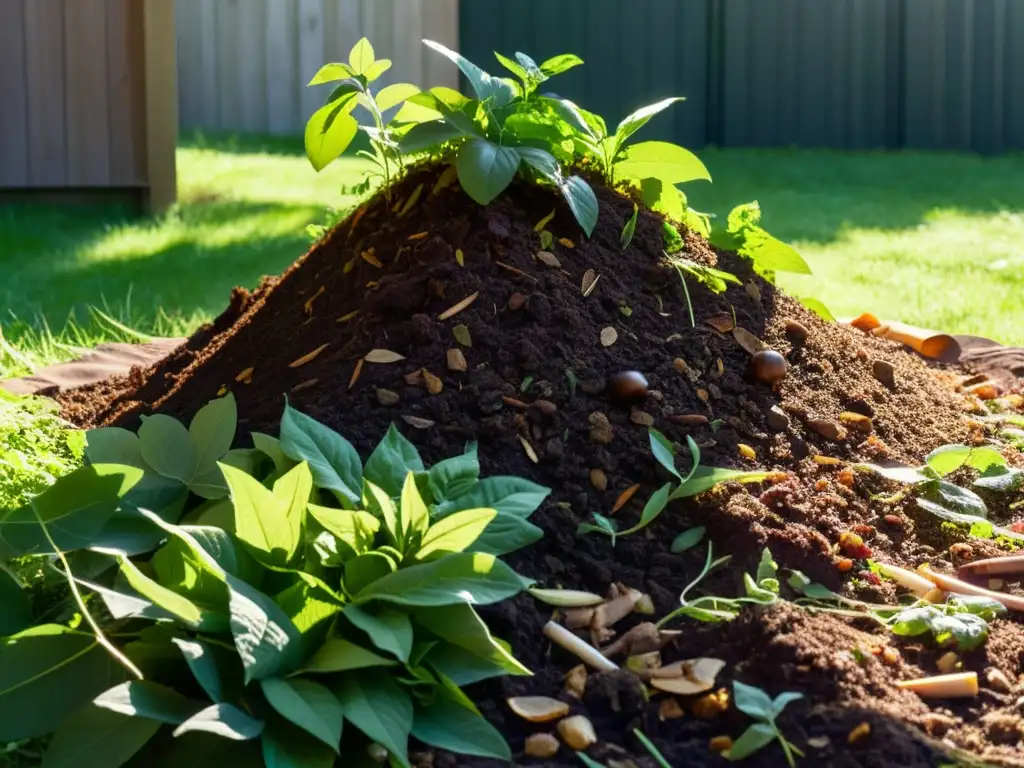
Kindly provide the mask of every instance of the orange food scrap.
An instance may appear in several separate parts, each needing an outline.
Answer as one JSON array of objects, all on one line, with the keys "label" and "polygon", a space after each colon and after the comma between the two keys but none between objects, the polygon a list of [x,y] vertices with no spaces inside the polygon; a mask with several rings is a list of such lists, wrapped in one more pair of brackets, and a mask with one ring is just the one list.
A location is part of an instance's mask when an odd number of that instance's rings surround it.
[{"label": "orange food scrap", "polygon": [[248,367],[241,371],[235,378],[236,382],[250,383],[254,369],[253,367]]},{"label": "orange food scrap", "polygon": [[640,484],[636,484],[631,486],[621,493],[617,499],[610,512],[613,514],[620,510],[635,494],[640,489]]}]

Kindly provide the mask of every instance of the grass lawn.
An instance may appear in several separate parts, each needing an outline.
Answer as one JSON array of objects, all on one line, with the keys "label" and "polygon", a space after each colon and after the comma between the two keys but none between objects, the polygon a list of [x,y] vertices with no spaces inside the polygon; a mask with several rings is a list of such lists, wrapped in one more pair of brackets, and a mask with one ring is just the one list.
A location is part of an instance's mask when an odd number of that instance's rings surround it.
[{"label": "grass lawn", "polygon": [[[357,180],[364,166],[358,159],[343,159],[318,176],[307,164],[298,141],[248,139],[205,141],[200,138],[183,142],[178,154],[180,204],[160,219],[134,218],[122,210],[17,205],[0,208],[0,331],[0,376],[16,373],[105,339],[131,338],[128,328],[152,334],[183,334],[220,311],[233,285],[255,286],[261,275],[280,272],[309,246],[306,224],[324,222],[330,208],[346,208],[355,202],[338,191]],[[769,231],[795,244],[815,269],[815,278],[784,278],[782,283],[799,295],[819,297],[839,316],[863,311],[945,330],[986,334],[1008,343],[1024,343],[1024,163],[1024,156],[981,158],[949,154],[847,154],[819,151],[706,150],[700,153],[717,181],[689,185],[687,191],[694,207],[724,215],[733,204],[759,199]],[[105,316],[89,312],[92,305],[105,309]]]}]

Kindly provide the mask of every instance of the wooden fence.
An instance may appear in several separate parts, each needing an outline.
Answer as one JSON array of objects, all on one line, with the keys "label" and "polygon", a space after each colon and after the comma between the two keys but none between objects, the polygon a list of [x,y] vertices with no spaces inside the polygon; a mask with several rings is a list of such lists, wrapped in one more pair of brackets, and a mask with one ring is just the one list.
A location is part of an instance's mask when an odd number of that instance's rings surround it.
[{"label": "wooden fence", "polygon": [[0,0],[0,197],[110,195],[134,198],[155,211],[167,206],[175,197],[174,151],[177,134],[177,106],[175,98],[174,25],[174,0]]},{"label": "wooden fence", "polygon": [[392,58],[393,66],[380,83],[407,81],[422,85],[457,85],[457,70],[441,56],[428,50],[420,41],[424,38],[434,39],[451,47],[458,47],[458,0],[178,0],[178,47],[181,126],[185,129],[227,130],[289,134],[301,133],[307,117],[321,104],[325,94],[323,88],[306,88],[306,84],[324,62],[346,60],[349,49],[362,35],[370,38],[378,58]]}]

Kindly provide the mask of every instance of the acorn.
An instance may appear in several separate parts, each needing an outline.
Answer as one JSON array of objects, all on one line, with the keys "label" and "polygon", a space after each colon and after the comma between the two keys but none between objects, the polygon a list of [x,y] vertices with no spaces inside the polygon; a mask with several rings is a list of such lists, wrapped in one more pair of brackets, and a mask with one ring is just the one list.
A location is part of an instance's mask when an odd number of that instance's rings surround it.
[{"label": "acorn", "polygon": [[750,371],[756,379],[764,383],[774,385],[786,376],[788,365],[786,359],[779,353],[773,350],[767,349],[758,352],[753,355],[750,362]]},{"label": "acorn", "polygon": [[622,403],[626,403],[645,399],[648,393],[648,381],[642,374],[636,371],[624,371],[611,376],[608,383],[608,393],[613,400]]}]

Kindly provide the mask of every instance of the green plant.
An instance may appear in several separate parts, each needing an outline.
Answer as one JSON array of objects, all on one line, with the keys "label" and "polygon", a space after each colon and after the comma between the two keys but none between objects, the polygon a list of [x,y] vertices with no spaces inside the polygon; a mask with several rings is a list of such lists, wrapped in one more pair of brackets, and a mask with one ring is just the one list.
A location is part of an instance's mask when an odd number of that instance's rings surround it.
[{"label": "green plant", "polygon": [[641,743],[653,758],[660,768],[673,768],[653,742],[638,728],[634,728],[633,732],[635,736]]},{"label": "green plant", "polygon": [[725,230],[713,230],[709,238],[712,245],[725,250],[731,250],[750,260],[755,270],[765,278],[773,281],[775,272],[787,272],[801,274],[810,274],[811,270],[804,259],[792,247],[772,236],[760,226],[761,211],[759,204],[755,201],[735,208],[729,213]]},{"label": "green plant", "polygon": [[773,699],[762,690],[735,680],[733,684],[734,702],[738,709],[756,721],[734,743],[725,754],[730,760],[740,760],[751,755],[774,741],[778,741],[784,753],[787,764],[792,768],[795,764],[794,754],[804,758],[803,752],[785,738],[779,729],[775,721],[788,704],[803,698],[803,694],[792,692],[781,693]]}]

